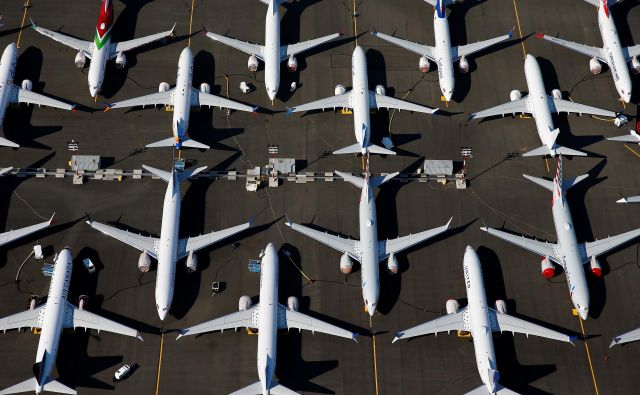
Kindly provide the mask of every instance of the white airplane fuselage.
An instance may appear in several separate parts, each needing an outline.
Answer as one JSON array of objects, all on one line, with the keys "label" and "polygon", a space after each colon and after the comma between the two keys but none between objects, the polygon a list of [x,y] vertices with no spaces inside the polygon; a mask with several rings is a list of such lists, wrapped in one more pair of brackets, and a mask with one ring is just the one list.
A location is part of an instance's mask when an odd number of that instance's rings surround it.
[{"label": "white airplane fuselage", "polygon": [[368,77],[366,56],[362,47],[356,46],[352,56],[352,98],[354,130],[355,136],[357,141],[360,145],[362,150],[362,155],[366,154],[370,139],[370,93],[368,83]]},{"label": "white airplane fuselage", "polygon": [[15,43],[10,43],[3,52],[2,56],[0,59],[0,128],[2,127],[6,110],[10,102],[10,95],[12,91],[13,80],[17,66],[17,49]]},{"label": "white airplane fuselage", "polygon": [[478,256],[474,249],[467,245],[463,261],[463,266],[468,303],[468,312],[471,322],[471,329],[477,367],[479,374],[489,393],[494,394],[499,378],[492,334],[492,327],[487,303],[481,264]]},{"label": "white airplane fuselage", "polygon": [[109,59],[109,53],[111,46],[111,40],[108,38],[105,45],[99,48],[94,43],[92,46],[91,60],[89,65],[88,76],[88,84],[90,92],[92,98],[95,98],[101,92],[101,88],[104,81],[104,76],[106,68],[106,64]]},{"label": "white airplane fuselage", "polygon": [[446,101],[451,101],[455,84],[451,44],[448,20],[445,9],[440,15],[437,7],[434,12],[434,19],[435,57],[438,73],[439,84],[443,95]]},{"label": "white airplane fuselage", "polygon": [[174,91],[174,105],[172,123],[172,132],[176,142],[176,148],[181,149],[181,142],[188,138],[187,133],[191,108],[192,90],[193,64],[193,60],[192,53],[189,47],[185,47],[181,53],[179,58],[177,75],[176,80],[176,87]]},{"label": "white airplane fuselage", "polygon": [[372,188],[371,189],[368,178],[365,181],[365,185],[362,191],[359,206],[359,225],[360,239],[358,248],[360,253],[361,273],[361,284],[363,297],[366,308],[370,316],[374,315],[378,304],[380,291],[378,242],[377,223],[376,206]]},{"label": "white airplane fuselage", "polygon": [[535,57],[529,54],[526,56],[524,69],[528,90],[528,96],[530,100],[531,110],[531,114],[534,119],[539,137],[543,144],[548,147],[552,154],[555,153],[556,144],[553,132],[555,129],[549,105],[549,99],[547,94],[539,65]]},{"label": "white airplane fuselage", "polygon": [[280,65],[281,61],[280,52],[280,19],[277,0],[273,0],[269,2],[265,23],[265,37],[264,52],[263,56],[265,65],[265,86],[270,100],[273,101],[278,92],[280,81]]},{"label": "white airplane fuselage", "polygon": [[257,364],[259,380],[262,386],[263,394],[268,394],[272,383],[276,365],[278,318],[278,284],[279,272],[277,252],[273,244],[269,243],[264,251],[264,255],[261,260],[260,273],[259,317],[258,334]]},{"label": "white airplane fuselage", "polygon": [[41,330],[36,357],[36,364],[45,360],[37,380],[35,391],[38,394],[42,393],[44,387],[55,364],[58,347],[63,328],[66,305],[72,271],[72,257],[69,248],[65,247],[59,254],[55,263],[50,285],[46,306],[42,311],[38,318],[38,322],[41,326]]},{"label": "white airplane fuselage", "polygon": [[598,6],[598,24],[603,43],[603,54],[611,70],[616,89],[624,103],[629,103],[631,97],[632,85],[629,70],[623,51],[616,27],[613,18],[610,13],[607,6]]}]

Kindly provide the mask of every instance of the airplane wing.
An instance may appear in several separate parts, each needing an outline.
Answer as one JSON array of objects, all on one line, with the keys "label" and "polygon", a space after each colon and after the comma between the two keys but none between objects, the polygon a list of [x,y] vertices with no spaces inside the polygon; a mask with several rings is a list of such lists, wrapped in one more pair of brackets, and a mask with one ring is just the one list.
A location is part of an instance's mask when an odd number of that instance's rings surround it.
[{"label": "airplane wing", "polygon": [[281,46],[281,60],[287,59],[291,55],[295,55],[335,39],[342,35],[339,33],[335,33],[333,34],[299,43],[286,45]]},{"label": "airplane wing", "polygon": [[521,113],[526,114],[530,114],[532,110],[531,110],[528,98],[528,96],[517,100],[512,101],[484,110],[474,113],[470,114],[469,119],[476,119],[495,116],[499,115],[504,117],[507,114],[515,115]]},{"label": "airplane wing", "polygon": [[4,332],[8,330],[26,328],[40,328],[41,324],[38,320],[40,314],[43,310],[46,304],[37,307],[32,310],[25,311],[6,317],[0,319],[0,330]]},{"label": "airplane wing", "polygon": [[565,47],[587,56],[596,58],[600,61],[604,63],[608,63],[603,53],[601,48],[586,45],[573,42],[542,34],[536,34],[536,37],[556,44]]},{"label": "airplane wing", "polygon": [[556,245],[554,243],[544,242],[532,239],[530,239],[520,235],[516,235],[488,227],[481,227],[480,229],[491,235],[499,238],[541,256],[546,256],[553,260],[556,260],[556,256],[554,250]]},{"label": "airplane wing", "polygon": [[633,57],[640,55],[640,45],[636,45],[629,47],[623,48],[623,53],[625,56],[626,61],[630,61]]},{"label": "airplane wing", "polygon": [[452,220],[452,217],[446,224],[440,227],[409,235],[390,240],[382,240],[378,242],[378,250],[379,260],[384,259],[393,253],[395,254],[423,241],[434,237],[448,230],[450,224]]},{"label": "airplane wing", "polygon": [[41,223],[25,227],[20,229],[12,230],[2,233],[0,233],[0,246],[4,245],[33,233],[34,233],[49,226],[53,219],[53,215],[49,220]]},{"label": "airplane wing", "polygon": [[[300,395],[300,394],[280,384],[276,380],[272,380],[268,392],[271,395]],[[229,394],[230,395],[254,395],[263,393],[262,383],[258,381],[241,389]],[[28,390],[32,390],[33,385],[32,387]]]},{"label": "airplane wing", "polygon": [[350,91],[340,95],[337,95],[322,99],[298,106],[294,107],[288,109],[288,114],[296,112],[303,112],[307,111],[320,109],[324,111],[327,108],[352,108],[352,91]]},{"label": "airplane wing", "polygon": [[449,314],[403,331],[397,332],[393,342],[403,339],[430,334],[436,334],[442,332],[450,332],[456,330],[470,331],[470,327],[465,324],[464,315],[468,312],[466,307],[455,313]]},{"label": "airplane wing", "polygon": [[627,343],[640,340],[640,328],[633,330],[620,335],[613,338],[611,343],[609,347],[610,348],[616,345],[621,344]]},{"label": "airplane wing", "polygon": [[439,109],[435,108],[436,109],[416,104],[384,95],[379,95],[374,92],[370,91],[369,96],[370,106],[380,109],[381,108],[389,109],[390,108],[394,108],[400,110],[404,110],[423,113],[431,114],[435,113]]},{"label": "airplane wing", "polygon": [[138,339],[142,340],[141,336],[137,330],[102,317],[96,314],[80,309],[68,302],[65,309],[64,326],[66,328],[77,328],[94,329],[100,331],[104,331],[138,338]]},{"label": "airplane wing", "polygon": [[185,257],[192,251],[194,252],[232,236],[247,229],[253,224],[250,220],[249,222],[229,228],[194,237],[190,237],[186,239],[180,239],[178,246],[177,255],[178,259]]},{"label": "airplane wing", "polygon": [[492,325],[492,330],[495,332],[508,332],[524,334],[528,336],[531,335],[572,343],[573,338],[564,334],[527,321],[504,313],[500,313],[494,309],[489,308]]},{"label": "airplane wing", "polygon": [[573,113],[594,115],[615,118],[616,114],[615,112],[581,104],[569,100],[557,99],[551,96],[548,96],[549,103],[551,112],[560,113],[566,112],[567,113]]},{"label": "airplane wing", "polygon": [[280,330],[285,328],[289,329],[294,328],[301,330],[307,330],[313,332],[319,332],[331,335],[355,340],[357,334],[314,318],[299,312],[290,310],[286,307],[280,304],[278,306],[279,312],[278,316],[283,316],[282,320],[278,319],[278,326]]},{"label": "airplane wing", "polygon": [[359,261],[360,259],[360,255],[356,250],[356,245],[360,241],[352,239],[349,239],[341,237],[309,228],[309,227],[293,223],[287,219],[286,225],[298,232],[324,244],[342,253],[348,253],[350,257]]},{"label": "airplane wing", "polygon": [[[241,327],[254,328],[258,327],[258,303],[248,309],[239,311],[184,329],[180,329],[177,339],[183,336],[194,335],[208,332],[219,331],[223,331],[227,329],[236,329]],[[253,317],[254,312],[256,316],[254,321]]]},{"label": "airplane wing", "polygon": [[175,88],[173,88],[168,91],[164,92],[155,93],[114,103],[108,104],[105,111],[115,108],[137,107],[140,106],[145,107],[145,106],[168,105],[174,105],[174,94]]},{"label": "airplane wing", "polygon": [[584,249],[585,256],[582,257],[585,261],[589,260],[593,256],[599,256],[640,236],[640,229],[636,229],[616,236],[613,236],[591,242],[587,242],[581,245]]},{"label": "airplane wing", "polygon": [[128,51],[145,45],[168,37],[174,34],[175,23],[171,30],[163,32],[150,35],[143,37],[121,42],[117,43],[112,43],[110,50],[110,58],[116,57],[118,53]]},{"label": "airplane wing", "polygon": [[264,61],[263,52],[265,48],[261,45],[253,44],[210,32],[206,32],[206,36],[214,40],[237,49],[250,55],[255,55],[255,57],[263,61]]},{"label": "airplane wing", "polygon": [[87,58],[91,59],[91,50],[92,42],[82,40],[68,36],[64,34],[52,31],[38,26],[31,19],[32,26],[37,32],[54,40],[79,51],[82,51]]},{"label": "airplane wing", "polygon": [[420,44],[403,39],[398,38],[393,36],[378,32],[374,31],[372,35],[395,45],[401,47],[421,56],[424,56],[435,63],[435,48],[430,46]]},{"label": "airplane wing", "polygon": [[[521,394],[507,388],[496,382],[495,392],[496,390],[495,395],[521,395]],[[479,387],[475,388],[475,389],[465,393],[464,395],[487,395],[487,388],[484,384]]]},{"label": "airplane wing", "polygon": [[630,134],[620,136],[612,137],[607,138],[607,140],[614,141],[628,142],[640,144],[640,135],[637,134],[634,130],[630,130]]},{"label": "airplane wing", "polygon": [[225,98],[202,92],[198,89],[192,88],[192,93],[191,106],[203,106],[225,108],[248,112],[254,112],[258,107],[253,107],[240,103]]},{"label": "airplane wing", "polygon": [[10,103],[18,103],[35,104],[41,106],[45,106],[68,110],[74,110],[75,105],[66,103],[46,96],[41,94],[30,91],[14,85],[10,94]]},{"label": "airplane wing", "polygon": [[123,230],[104,224],[90,220],[85,222],[93,228],[130,246],[144,252],[157,259],[157,246],[160,241],[156,238],[142,235]]},{"label": "airplane wing", "polygon": [[483,50],[498,43],[508,40],[512,37],[512,32],[508,33],[508,34],[491,39],[485,40],[470,44],[457,46],[452,48],[453,57],[454,62],[464,56],[468,56],[472,54]]}]

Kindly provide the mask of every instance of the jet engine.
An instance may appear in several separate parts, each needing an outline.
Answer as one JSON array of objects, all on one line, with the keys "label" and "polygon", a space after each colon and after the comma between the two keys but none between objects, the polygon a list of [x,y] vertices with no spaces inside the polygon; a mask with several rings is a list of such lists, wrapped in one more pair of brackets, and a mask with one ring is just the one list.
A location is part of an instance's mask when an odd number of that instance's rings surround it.
[{"label": "jet engine", "polygon": [[120,52],[119,52],[116,57],[115,63],[117,69],[124,69],[126,66],[126,56],[124,53]]},{"label": "jet engine", "polygon": [[446,308],[447,314],[453,314],[459,311],[460,306],[458,301],[454,299],[450,299],[446,301]]},{"label": "jet engine", "polygon": [[290,55],[287,62],[287,67],[289,71],[290,72],[294,72],[296,71],[298,66],[297,59],[292,55]]},{"label": "jet engine", "polygon": [[426,73],[429,71],[430,67],[430,63],[429,59],[425,56],[422,56],[419,60],[419,69],[422,73]]},{"label": "jet engine", "polygon": [[88,306],[89,296],[85,295],[80,295],[78,299],[78,309],[81,310],[85,310],[87,307]]},{"label": "jet engine", "polygon": [[35,309],[40,302],[40,297],[37,295],[31,295],[28,300],[28,304],[29,308],[27,309],[31,310]]},{"label": "jet engine", "polygon": [[151,266],[151,259],[147,252],[143,251],[140,255],[139,257],[138,264],[138,270],[143,273],[145,273],[149,271]]},{"label": "jet engine", "polygon": [[22,81],[21,88],[28,91],[31,91],[33,87],[33,85],[32,81],[26,79]]},{"label": "jet engine", "polygon": [[258,60],[255,55],[251,55],[248,60],[248,68],[250,72],[256,72],[258,68]]},{"label": "jet engine", "polygon": [[83,52],[84,51],[80,51],[76,54],[74,62],[76,67],[80,69],[84,68],[84,67],[86,63],[86,57]]},{"label": "jet engine", "polygon": [[340,261],[340,270],[343,274],[347,274],[351,273],[353,267],[353,263],[351,259],[347,253],[346,252],[341,256]]},{"label": "jet engine", "polygon": [[339,84],[335,86],[334,93],[335,96],[341,95],[345,93],[346,92],[346,88],[343,85]]},{"label": "jet engine", "polygon": [[287,306],[290,311],[298,311],[299,309],[299,302],[298,298],[294,296],[290,296],[287,300]]},{"label": "jet engine", "polygon": [[542,258],[541,263],[541,272],[542,276],[548,279],[554,278],[555,274],[555,267],[548,257],[547,258],[546,256]]},{"label": "jet engine", "polygon": [[393,253],[391,253],[388,258],[387,264],[387,268],[390,273],[393,274],[397,274],[398,272],[398,264],[397,259]]},{"label": "jet engine", "polygon": [[170,90],[170,86],[169,83],[165,82],[160,82],[158,90],[160,93],[169,91]]},{"label": "jet engine", "polygon": [[459,61],[459,71],[464,74],[465,72],[466,74],[469,70],[469,63],[465,56],[462,56]]},{"label": "jet engine", "polygon": [[520,100],[522,96],[521,92],[517,90],[512,90],[510,93],[510,101],[513,101]]},{"label": "jet engine", "polygon": [[188,273],[192,273],[196,271],[197,269],[197,257],[194,253],[193,251],[190,251],[186,261],[185,263],[186,269]]},{"label": "jet engine", "polygon": [[247,310],[251,307],[252,303],[251,298],[248,296],[244,295],[239,298],[238,307],[240,312],[241,311]]},{"label": "jet engine", "polygon": [[599,60],[595,58],[591,58],[589,62],[589,67],[592,74],[595,75],[600,74],[602,70],[602,66]]},{"label": "jet engine", "polygon": [[507,306],[505,301],[503,300],[496,300],[495,303],[495,308],[498,313],[502,314],[506,314],[507,312]]},{"label": "jet engine", "polygon": [[637,55],[631,59],[631,63],[632,69],[635,74],[639,74],[640,72],[640,60]]},{"label": "jet engine", "polygon": [[378,95],[385,95],[386,93],[385,87],[382,85],[377,85],[375,88],[375,93]]},{"label": "jet engine", "polygon": [[601,266],[594,255],[592,257],[590,261],[590,269],[593,275],[598,278],[602,276],[602,270]]},{"label": "jet engine", "polygon": [[210,86],[208,83],[204,83],[204,82],[200,84],[200,90],[202,93],[209,94],[211,90]]},{"label": "jet engine", "polygon": [[558,89],[553,89],[551,93],[552,93],[552,97],[556,99],[562,99],[562,92]]}]

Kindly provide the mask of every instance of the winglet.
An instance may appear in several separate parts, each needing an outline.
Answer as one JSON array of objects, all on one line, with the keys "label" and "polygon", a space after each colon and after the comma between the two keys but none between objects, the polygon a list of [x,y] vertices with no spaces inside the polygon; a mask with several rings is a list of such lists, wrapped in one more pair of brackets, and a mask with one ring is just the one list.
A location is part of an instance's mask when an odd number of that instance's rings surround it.
[{"label": "winglet", "polygon": [[104,109],[103,112],[105,112],[105,113],[109,111],[112,107],[111,108],[111,104],[107,104]]},{"label": "winglet", "polygon": [[352,340],[356,342],[357,343],[359,343],[357,339],[360,335],[358,334],[360,333],[354,332],[352,334]]},{"label": "winglet", "polygon": [[174,22],[174,24],[171,29],[170,31],[170,35],[173,35],[177,22]]},{"label": "winglet", "polygon": [[578,339],[578,336],[569,336],[569,341],[568,341],[571,345],[575,347],[574,341]]},{"label": "winglet", "polygon": [[31,23],[32,28],[36,29],[37,28],[37,24],[35,23],[31,17],[29,18]]},{"label": "winglet", "polygon": [[617,345],[621,338],[618,336],[613,338],[611,344],[610,342],[609,348],[611,348],[616,345]]},{"label": "winglet", "polygon": [[292,108],[287,107],[287,113],[286,115],[288,116],[292,114],[295,110],[295,107],[290,107]]},{"label": "winglet", "polygon": [[85,222],[89,225],[91,225],[93,221],[93,220],[88,212],[85,212],[85,216],[86,220]]},{"label": "winglet", "polygon": [[139,332],[136,333],[136,338],[141,341],[144,342],[144,340],[142,336],[141,336]]},{"label": "winglet", "polygon": [[515,24],[512,28],[507,34],[509,37],[510,38],[512,37],[514,32],[516,28],[516,26]]},{"label": "winglet", "polygon": [[251,111],[252,113],[256,112],[259,108],[259,106],[255,106],[251,109],[253,110]]},{"label": "winglet", "polygon": [[50,225],[53,223],[55,215],[55,211],[54,211],[48,222],[49,222],[49,226]]},{"label": "winglet", "polygon": [[400,340],[400,339],[403,334],[402,332],[398,332],[392,341],[392,344],[399,340]]},{"label": "winglet", "polygon": [[376,26],[372,26],[371,30],[371,34],[375,36],[377,36],[377,32],[378,33],[376,28],[374,27]]},{"label": "winglet", "polygon": [[176,338],[176,340],[178,340],[182,337],[185,336],[186,332],[184,329],[180,329],[178,330],[179,334]]},{"label": "winglet", "polygon": [[542,33],[536,33],[535,36],[537,38],[542,39],[546,36]]},{"label": "winglet", "polygon": [[288,215],[285,211],[285,225],[290,226],[293,224],[292,222],[288,216]]},{"label": "winglet", "polygon": [[616,203],[628,203],[628,200],[624,197],[616,201]]}]

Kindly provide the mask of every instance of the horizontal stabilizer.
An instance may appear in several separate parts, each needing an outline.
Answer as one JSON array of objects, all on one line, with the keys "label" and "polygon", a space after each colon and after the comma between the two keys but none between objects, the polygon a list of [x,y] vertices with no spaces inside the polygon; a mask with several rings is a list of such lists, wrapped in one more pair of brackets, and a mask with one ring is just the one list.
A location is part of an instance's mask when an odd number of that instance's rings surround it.
[{"label": "horizontal stabilizer", "polygon": [[[160,178],[168,182],[172,179],[172,173],[162,170],[151,167],[152,166],[143,165],[142,167],[146,170]],[[178,181],[181,182],[193,176],[206,169],[208,166],[204,166],[197,168],[192,168],[178,173]]]},{"label": "horizontal stabilizer", "polygon": [[[30,378],[20,383],[1,391],[0,390],[0,395],[19,393],[26,392],[31,392],[35,391],[37,384],[36,378]],[[59,382],[54,380],[51,380],[44,385],[44,390],[48,392],[52,392],[68,394],[75,394],[77,393],[74,389],[70,388]]]},{"label": "horizontal stabilizer", "polygon": [[[176,142],[174,137],[171,137],[152,143],[146,145],[147,148],[170,147],[176,146]],[[209,149],[209,146],[191,139],[183,140],[179,144],[181,148],[185,147],[190,148],[205,149]]]},{"label": "horizontal stabilizer", "polygon": [[[496,385],[496,390],[495,394],[498,395],[520,395],[520,394],[516,392],[506,388],[499,384]],[[486,385],[483,385],[473,390],[466,393],[465,395],[483,395],[490,394]]]},{"label": "horizontal stabilizer", "polygon": [[533,149],[521,155],[524,157],[539,156],[544,156],[551,155],[551,151],[550,150],[547,146],[543,145],[543,146]]},{"label": "horizontal stabilizer", "polygon": [[386,175],[383,175],[375,177],[370,180],[370,185],[373,189],[383,184],[397,176],[400,172],[393,172],[395,173],[390,173]]},{"label": "horizontal stabilizer", "polygon": [[581,151],[576,150],[569,148],[561,146],[557,146],[555,149],[555,153],[557,154],[569,156],[588,156],[587,154]]},{"label": "horizontal stabilizer", "polygon": [[554,190],[554,185],[553,181],[546,180],[544,179],[523,174],[523,177],[543,187],[548,190],[553,192]]},{"label": "horizontal stabilizer", "polygon": [[369,153],[383,155],[396,155],[396,152],[376,145],[371,144],[373,145],[369,145],[366,149],[367,149]]},{"label": "horizontal stabilizer", "polygon": [[143,168],[151,173],[167,182],[169,182],[172,178],[172,177],[171,173],[166,171],[154,168],[150,166],[144,165],[142,165]]},{"label": "horizontal stabilizer", "polygon": [[335,171],[335,173],[346,181],[349,182],[357,187],[361,189],[364,188],[364,187],[365,180],[361,177],[352,175],[352,174],[339,171]]},{"label": "horizontal stabilizer", "polygon": [[583,175],[579,176],[570,178],[563,181],[563,187],[566,191],[567,190],[576,185],[580,182],[589,177],[588,173]]},{"label": "horizontal stabilizer", "polygon": [[363,153],[364,150],[360,143],[355,143],[355,144],[348,146],[338,150],[334,151],[333,154],[359,154]]}]

